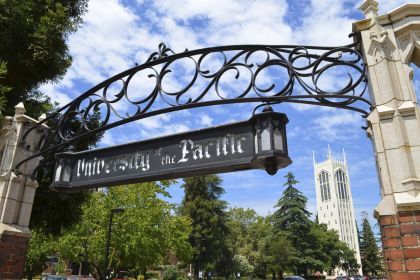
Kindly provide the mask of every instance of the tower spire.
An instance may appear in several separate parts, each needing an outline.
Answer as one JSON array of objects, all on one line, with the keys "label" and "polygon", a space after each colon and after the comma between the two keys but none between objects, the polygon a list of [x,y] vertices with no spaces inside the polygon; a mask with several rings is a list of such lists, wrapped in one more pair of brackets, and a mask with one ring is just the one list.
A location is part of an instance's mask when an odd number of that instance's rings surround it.
[{"label": "tower spire", "polygon": [[343,149],[343,160],[345,164],[346,162],[346,157],[344,147]]},{"label": "tower spire", "polygon": [[313,155],[313,166],[317,165],[316,164],[315,155],[314,151],[312,151]]},{"label": "tower spire", "polygon": [[332,159],[332,155],[329,143],[328,146],[328,157],[331,161]]}]

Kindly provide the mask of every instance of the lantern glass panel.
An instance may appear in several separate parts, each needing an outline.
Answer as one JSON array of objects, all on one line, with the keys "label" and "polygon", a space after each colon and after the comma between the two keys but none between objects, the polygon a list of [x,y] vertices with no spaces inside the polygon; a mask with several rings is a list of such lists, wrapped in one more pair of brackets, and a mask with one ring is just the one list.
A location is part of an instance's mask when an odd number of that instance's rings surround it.
[{"label": "lantern glass panel", "polygon": [[257,125],[255,134],[254,138],[256,139],[254,139],[255,147],[255,153],[258,153],[259,151],[259,140],[258,129],[259,129]]},{"label": "lantern glass panel", "polygon": [[60,181],[61,172],[62,168],[62,163],[60,163],[57,168],[55,174],[54,182],[55,181]]},{"label": "lantern glass panel", "polygon": [[261,133],[261,150],[263,151],[272,149],[271,144],[270,122],[270,119],[265,119],[261,121],[261,127],[260,125]]},{"label": "lantern glass panel", "polygon": [[70,166],[66,166],[64,169],[64,170],[63,174],[62,179],[61,181],[68,182],[70,181],[70,174],[71,170]]},{"label": "lantern glass panel", "polygon": [[274,131],[274,147],[276,150],[280,150],[282,151],[284,150],[283,145],[283,137],[282,132],[279,128],[275,128]]},{"label": "lantern glass panel", "polygon": [[274,119],[274,128],[273,132],[274,136],[274,149],[283,151],[284,150],[283,143],[283,130],[281,126],[280,120],[276,119],[275,121]]}]

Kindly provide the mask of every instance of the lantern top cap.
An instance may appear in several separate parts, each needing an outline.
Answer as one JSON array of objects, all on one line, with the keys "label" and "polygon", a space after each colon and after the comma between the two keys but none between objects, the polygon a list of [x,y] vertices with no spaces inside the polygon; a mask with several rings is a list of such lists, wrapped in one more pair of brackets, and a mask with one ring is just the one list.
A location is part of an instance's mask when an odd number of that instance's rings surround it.
[{"label": "lantern top cap", "polygon": [[273,117],[277,119],[279,119],[285,124],[289,122],[289,121],[286,114],[284,113],[278,112],[272,111],[274,110],[270,107],[272,106],[265,106],[261,113],[254,114],[251,118],[250,120],[255,121],[255,120],[264,118],[269,117]]},{"label": "lantern top cap", "polygon": [[271,106],[270,105],[266,105],[266,107],[265,105],[262,111],[263,113],[268,112],[273,112],[273,110]]}]

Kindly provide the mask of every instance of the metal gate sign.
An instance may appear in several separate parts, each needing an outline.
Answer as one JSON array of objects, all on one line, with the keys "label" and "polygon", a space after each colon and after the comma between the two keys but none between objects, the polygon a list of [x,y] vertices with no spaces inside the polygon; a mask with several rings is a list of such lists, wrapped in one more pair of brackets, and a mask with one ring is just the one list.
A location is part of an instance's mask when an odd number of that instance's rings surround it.
[{"label": "metal gate sign", "polygon": [[258,119],[269,119],[283,114],[273,112],[269,114],[265,113],[256,115],[247,121],[184,133],[143,141],[110,147],[79,152],[66,152],[55,155],[58,161],[54,178],[51,188],[58,189],[90,188],[177,178],[241,170],[265,167],[260,164],[261,160],[255,161],[258,148],[258,133],[256,125]]}]

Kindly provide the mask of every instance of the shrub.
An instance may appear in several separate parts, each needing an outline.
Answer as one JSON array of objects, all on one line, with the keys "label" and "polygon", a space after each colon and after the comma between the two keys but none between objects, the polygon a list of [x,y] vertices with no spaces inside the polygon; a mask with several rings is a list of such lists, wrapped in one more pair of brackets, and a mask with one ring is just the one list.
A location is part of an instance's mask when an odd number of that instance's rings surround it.
[{"label": "shrub", "polygon": [[178,274],[178,272],[175,266],[171,265],[170,265],[166,267],[163,273],[163,280],[177,280]]}]

